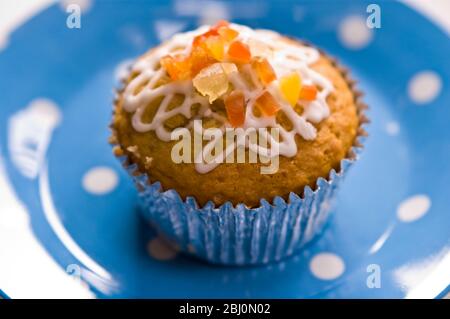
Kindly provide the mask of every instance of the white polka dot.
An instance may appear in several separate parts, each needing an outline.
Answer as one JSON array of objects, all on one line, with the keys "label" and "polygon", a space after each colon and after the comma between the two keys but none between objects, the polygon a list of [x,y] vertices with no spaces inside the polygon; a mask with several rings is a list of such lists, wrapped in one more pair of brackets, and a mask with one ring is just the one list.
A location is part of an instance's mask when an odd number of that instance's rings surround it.
[{"label": "white polka dot", "polygon": [[133,59],[126,59],[118,64],[115,69],[114,72],[114,76],[117,81],[121,81],[125,79],[126,79],[130,72],[130,68],[134,61]]},{"label": "white polka dot", "polygon": [[161,261],[170,260],[175,258],[178,252],[177,248],[172,246],[165,241],[165,240],[160,237],[157,237],[149,241],[148,247],[148,251],[151,257]]},{"label": "white polka dot", "polygon": [[417,195],[410,197],[400,203],[397,209],[397,216],[401,222],[412,222],[419,219],[425,215],[428,211],[431,206],[431,201],[427,195]]},{"label": "white polka dot", "polygon": [[394,121],[393,121],[386,123],[385,129],[387,134],[393,136],[397,136],[400,131],[400,127],[398,123]]},{"label": "white polka dot", "polygon": [[342,44],[347,48],[355,50],[363,48],[369,44],[373,37],[373,33],[372,29],[368,28],[366,24],[366,20],[362,17],[358,16],[348,16],[343,20],[339,26],[338,32],[338,36]]},{"label": "white polka dot", "polygon": [[62,117],[61,112],[59,108],[55,102],[46,98],[38,98],[30,102],[28,110],[33,114],[39,117],[39,120],[53,127],[60,123]]},{"label": "white polka dot", "polygon": [[414,102],[418,104],[424,104],[432,102],[439,94],[442,88],[442,81],[439,75],[432,71],[423,71],[416,74],[410,81],[408,87],[408,92],[410,99]]},{"label": "white polka dot", "polygon": [[146,37],[142,30],[137,27],[133,25],[127,25],[122,27],[119,31],[121,37],[128,42],[134,46],[138,48],[144,47],[146,43]]},{"label": "white polka dot", "polygon": [[165,41],[169,39],[172,35],[181,31],[186,27],[186,23],[175,20],[158,20],[154,22],[155,32],[157,36],[160,41]]},{"label": "white polka dot", "polygon": [[314,256],[309,264],[310,270],[314,276],[320,279],[325,280],[332,280],[337,278],[342,275],[345,269],[345,265],[343,261],[340,257],[335,254],[331,253],[321,253]]},{"label": "white polka dot", "polygon": [[88,11],[92,6],[92,0],[61,0],[60,3],[60,7],[65,11],[68,6],[72,4],[75,4],[79,6],[82,13],[84,13]]},{"label": "white polka dot", "polygon": [[212,25],[221,19],[226,20],[230,20],[230,10],[228,4],[222,2],[216,1],[210,1],[202,3],[201,8],[199,13],[200,17],[199,24],[202,25]]},{"label": "white polka dot", "polygon": [[90,193],[97,195],[102,195],[112,191],[117,185],[118,181],[118,177],[115,171],[110,168],[106,167],[96,167],[91,169],[83,176],[82,183],[85,190]]}]

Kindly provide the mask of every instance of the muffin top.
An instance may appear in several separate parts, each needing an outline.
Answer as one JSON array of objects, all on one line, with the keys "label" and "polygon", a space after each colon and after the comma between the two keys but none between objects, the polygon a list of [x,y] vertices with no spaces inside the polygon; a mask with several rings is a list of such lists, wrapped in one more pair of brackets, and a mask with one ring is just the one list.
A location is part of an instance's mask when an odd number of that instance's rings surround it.
[{"label": "muffin top", "polygon": [[182,197],[193,196],[201,206],[212,200],[217,206],[229,201],[234,204],[243,203],[251,207],[258,206],[262,198],[270,202],[276,196],[287,198],[290,192],[301,194],[307,185],[314,187],[319,177],[327,178],[331,169],[339,170],[340,161],[348,156],[357,134],[359,123],[355,97],[344,76],[331,60],[314,48],[267,30],[253,30],[247,27],[222,21],[212,27],[204,26],[194,31],[175,35],[172,39],[151,50],[137,60],[116,99],[112,127],[116,155],[127,155],[129,162],[137,164],[139,172],[147,174],[151,182],[159,181],[164,190],[175,189]]}]

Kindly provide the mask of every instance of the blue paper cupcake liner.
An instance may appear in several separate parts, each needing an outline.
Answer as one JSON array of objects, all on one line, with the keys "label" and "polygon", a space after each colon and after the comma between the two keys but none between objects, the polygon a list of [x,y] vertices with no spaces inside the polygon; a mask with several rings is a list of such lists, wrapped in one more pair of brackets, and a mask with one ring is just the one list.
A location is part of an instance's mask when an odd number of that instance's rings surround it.
[{"label": "blue paper cupcake liner", "polygon": [[[277,196],[271,203],[262,198],[259,207],[249,208],[243,204],[233,205],[230,201],[218,207],[211,201],[201,208],[193,197],[182,199],[175,189],[163,190],[159,182],[151,183],[146,173],[141,173],[138,168],[127,155],[118,156],[138,187],[142,214],[162,234],[184,252],[215,264],[234,265],[264,264],[279,260],[294,253],[314,238],[323,228],[333,207],[336,192],[350,166],[355,162],[362,147],[362,142],[367,135],[362,126],[368,121],[364,114],[367,106],[360,101],[362,94],[354,88],[355,81],[351,80],[346,69],[339,66],[335,60],[330,58],[346,79],[354,93],[360,120],[360,130],[348,157],[341,161],[339,171],[331,170],[327,179],[319,178],[314,189],[306,186],[301,196],[291,192],[287,200]],[[118,141],[116,136],[113,140]],[[113,128],[113,138],[115,133]]]}]

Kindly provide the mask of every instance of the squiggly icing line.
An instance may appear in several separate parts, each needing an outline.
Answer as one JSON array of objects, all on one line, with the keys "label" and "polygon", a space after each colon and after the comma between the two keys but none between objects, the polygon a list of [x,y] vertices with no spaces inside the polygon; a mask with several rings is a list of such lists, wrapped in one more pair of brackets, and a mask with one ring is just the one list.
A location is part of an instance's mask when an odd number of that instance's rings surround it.
[{"label": "squiggly icing line", "polygon": [[[259,81],[249,65],[242,66],[242,70],[250,75],[251,83],[244,79],[240,71],[232,73],[229,80],[235,88],[244,92],[247,103],[243,129],[252,128],[279,128],[280,141],[275,141],[267,129],[264,139],[270,141],[270,146],[277,146],[267,148],[246,139],[238,139],[217,156],[225,158],[237,148],[243,146],[263,156],[271,157],[281,155],[288,157],[294,156],[298,151],[294,136],[298,134],[306,140],[313,140],[316,136],[316,130],[312,123],[318,123],[329,116],[329,109],[326,100],[328,96],[334,89],[332,83],[322,75],[309,67],[320,58],[320,53],[314,48],[296,45],[280,40],[280,34],[266,30],[253,30],[242,25],[232,24],[231,27],[239,31],[239,40],[249,44],[252,51],[252,42],[256,45],[259,43],[269,48],[265,57],[273,67],[278,78],[290,72],[297,71],[301,76],[304,84],[313,84],[320,88],[316,100],[310,102],[299,101],[304,110],[302,114],[298,114],[281,96],[278,87],[278,80],[273,81],[268,87],[264,88]],[[134,113],[132,117],[132,124],[135,130],[139,132],[154,131],[159,139],[166,141],[171,141],[171,132],[164,127],[164,121],[178,114],[185,116],[189,121],[188,127],[192,127],[193,119],[212,117],[221,122],[222,137],[229,126],[223,116],[211,111],[208,98],[197,93],[191,80],[171,82],[158,86],[157,84],[165,74],[165,70],[160,67],[159,62],[162,57],[168,54],[188,54],[191,49],[191,44],[193,37],[208,30],[209,26],[202,26],[196,30],[175,35],[172,39],[162,45],[136,62],[132,68],[132,72],[138,75],[130,81],[123,92],[123,108],[128,112]],[[268,90],[277,100],[281,107],[280,111],[284,113],[294,127],[289,131],[278,123],[275,116],[267,117],[258,117],[254,115],[255,100],[263,93],[264,89]],[[204,162],[203,159],[215,145],[216,138],[207,143],[194,161],[196,170],[200,173],[207,173],[219,165],[221,161]],[[147,106],[155,99],[162,97],[162,101],[150,123],[143,123],[142,117]],[[168,110],[168,106],[175,95],[184,95],[184,100],[179,107]],[[193,118],[191,108],[195,104],[200,105],[197,116]],[[141,85],[145,85],[137,94],[136,91]]]}]

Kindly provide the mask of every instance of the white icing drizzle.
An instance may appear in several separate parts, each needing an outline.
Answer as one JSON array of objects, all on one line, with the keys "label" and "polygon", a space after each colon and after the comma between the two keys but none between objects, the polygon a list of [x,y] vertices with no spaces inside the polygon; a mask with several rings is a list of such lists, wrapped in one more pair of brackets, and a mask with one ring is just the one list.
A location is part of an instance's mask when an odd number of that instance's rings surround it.
[{"label": "white icing drizzle", "polygon": [[[217,155],[218,159],[208,163],[202,161],[206,154],[210,154],[216,143],[216,138],[203,145],[203,151],[196,155],[195,164],[196,170],[200,173],[207,173],[219,165],[221,160],[240,146],[246,147],[260,155],[271,157],[280,155],[288,157],[294,156],[298,152],[295,137],[298,134],[306,140],[313,140],[316,136],[316,128],[311,124],[320,122],[329,116],[329,109],[326,100],[328,96],[334,89],[332,83],[322,75],[314,70],[309,66],[319,59],[320,53],[314,48],[296,45],[280,40],[280,35],[276,32],[265,30],[254,30],[242,25],[231,24],[231,27],[239,32],[238,39],[249,45],[253,55],[257,54],[266,58],[272,66],[278,78],[284,75],[295,71],[299,73],[304,84],[313,84],[320,88],[316,100],[310,102],[304,101],[297,102],[304,108],[303,114],[298,114],[291,105],[282,98],[278,86],[278,80],[273,81],[268,87],[264,88],[257,78],[250,65],[244,65],[239,72],[231,73],[229,80],[235,88],[244,92],[246,103],[246,112],[243,129],[254,128],[279,128],[280,140],[275,142],[267,129],[264,138],[270,141],[270,145],[265,147],[246,139],[238,139],[226,148],[223,153]],[[197,93],[191,80],[181,81],[172,81],[163,85],[157,86],[158,81],[165,75],[165,70],[160,67],[159,62],[161,58],[169,54],[186,54],[190,52],[193,37],[208,30],[209,26],[202,26],[196,30],[189,32],[177,34],[170,40],[137,61],[132,68],[132,72],[138,75],[130,81],[123,92],[123,108],[128,112],[134,113],[132,117],[132,124],[135,130],[139,132],[154,131],[159,139],[166,141],[171,141],[171,132],[165,128],[164,123],[167,119],[179,114],[185,116],[189,121],[186,127],[193,128],[193,120],[211,117],[222,123],[221,130],[223,138],[226,128],[230,126],[222,115],[211,111],[208,98]],[[267,89],[276,99],[285,115],[292,124],[293,128],[289,131],[278,123],[275,116],[267,117],[258,117],[254,115],[255,100],[262,94]],[[143,123],[142,118],[146,108],[156,98],[162,98],[160,105],[150,123]],[[168,106],[175,95],[185,96],[182,104],[178,107],[168,110]],[[191,106],[195,104],[199,104],[200,108],[195,118],[191,112]],[[242,72],[249,73],[252,85],[243,76]],[[270,48],[264,51],[258,50],[263,47]],[[144,86],[137,94],[137,88]]]}]

